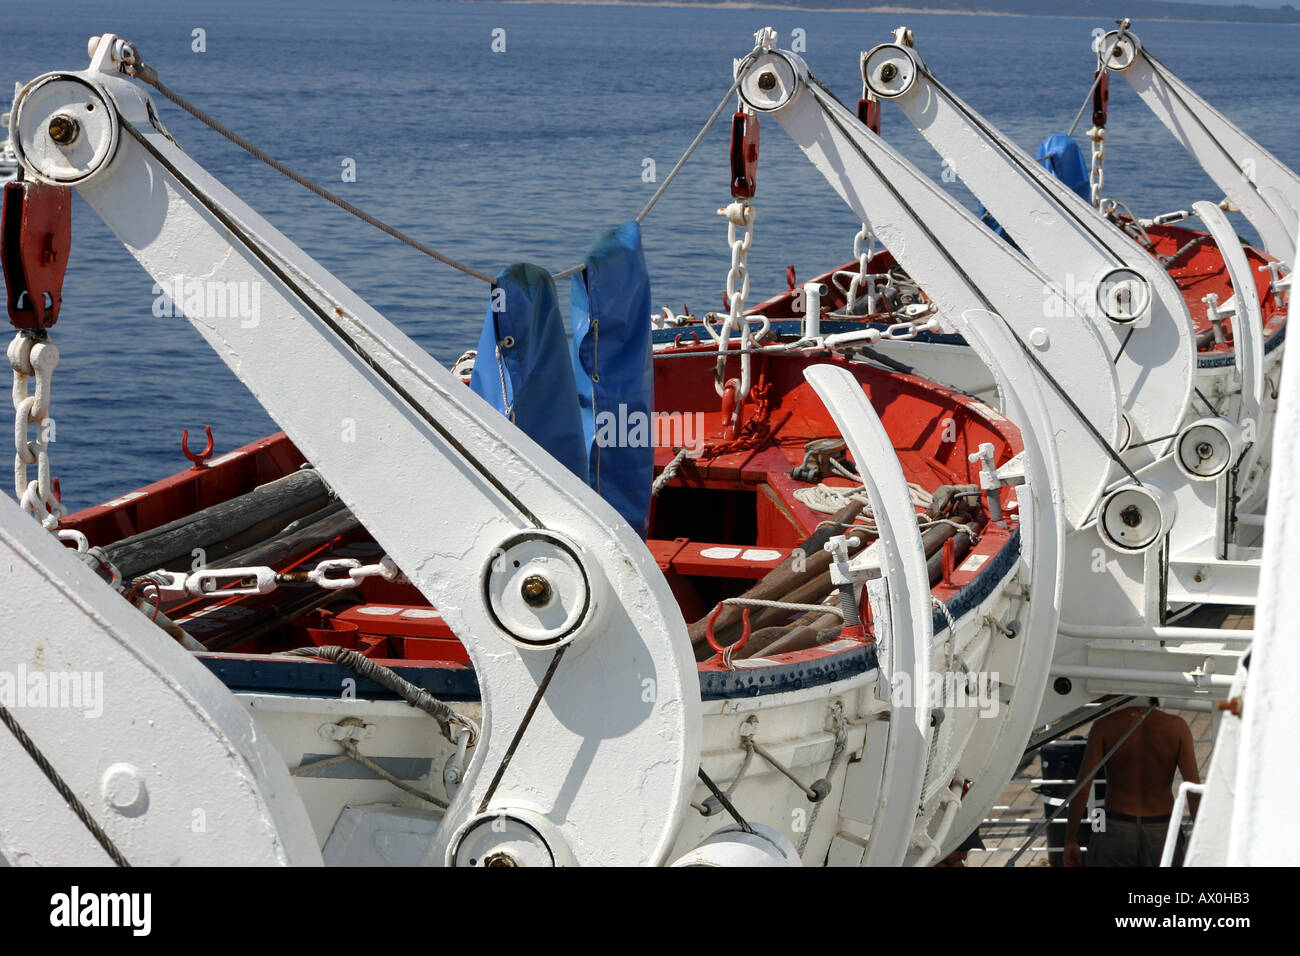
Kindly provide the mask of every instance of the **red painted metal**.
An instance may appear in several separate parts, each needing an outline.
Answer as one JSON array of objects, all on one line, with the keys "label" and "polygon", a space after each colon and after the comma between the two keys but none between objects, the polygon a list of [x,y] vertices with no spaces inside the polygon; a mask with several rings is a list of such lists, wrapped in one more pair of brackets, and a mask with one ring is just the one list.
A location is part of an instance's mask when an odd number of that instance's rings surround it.
[{"label": "red painted metal", "polygon": [[1096,85],[1093,96],[1092,124],[1099,129],[1105,128],[1108,117],[1109,85],[1109,72],[1101,73],[1099,80],[1095,71],[1094,78]]},{"label": "red painted metal", "polygon": [[759,150],[759,120],[757,115],[741,111],[733,115],[730,149],[731,181],[731,193],[734,199],[754,198],[756,190],[756,172]]},{"label": "red painted metal", "polygon": [[206,447],[200,452],[196,453],[191,451],[188,446],[188,429],[183,430],[181,445],[182,452],[193,464],[193,470],[201,470],[206,467],[206,462],[212,454],[214,447],[214,441],[211,426],[205,426],[206,440]]},{"label": "red painted metal", "polygon": [[724,425],[724,440],[729,441],[735,438],[739,423],[740,410],[737,398],[740,382],[736,379],[730,379],[725,382],[721,399],[721,414]]},{"label": "red painted metal", "polygon": [[[758,580],[782,563],[789,555],[790,549],[761,546],[722,545],[715,543],[685,541],[674,551],[667,568],[684,575],[703,577],[732,578]],[[723,549],[739,552],[731,557],[722,558],[706,556],[705,551],[711,551],[716,554]],[[755,554],[764,551],[776,551],[777,557],[762,557]]]},{"label": "red painted metal", "polygon": [[732,654],[740,651],[747,643],[751,635],[750,609],[747,607],[742,610],[742,633],[739,639],[730,645],[720,645],[715,636],[714,629],[715,623],[723,608],[723,604],[719,603],[709,616],[706,627],[706,639],[708,643],[717,653],[716,658],[711,662],[716,665],[724,664],[726,654],[729,649]]},{"label": "red painted metal", "polygon": [[41,329],[51,327],[57,320],[61,304],[61,292],[70,248],[71,196],[69,189],[27,181],[5,184],[0,215],[0,259],[8,292],[7,303],[11,325],[21,329]]},{"label": "red painted metal", "polygon": [[868,97],[859,100],[858,107],[858,117],[861,122],[876,135],[880,135],[881,130],[882,104],[879,100]]}]

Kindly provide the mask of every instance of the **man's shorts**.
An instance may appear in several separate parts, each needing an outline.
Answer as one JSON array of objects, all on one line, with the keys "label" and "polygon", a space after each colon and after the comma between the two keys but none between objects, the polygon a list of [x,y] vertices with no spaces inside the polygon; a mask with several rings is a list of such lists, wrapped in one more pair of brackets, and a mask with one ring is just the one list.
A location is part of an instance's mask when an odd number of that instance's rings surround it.
[{"label": "man's shorts", "polygon": [[[1122,815],[1107,811],[1105,818],[1105,829],[1092,832],[1086,855],[1086,867],[1155,867],[1159,865],[1170,823],[1168,818],[1135,818],[1121,819]],[[1172,865],[1181,867],[1185,850],[1185,839],[1180,827]]]}]

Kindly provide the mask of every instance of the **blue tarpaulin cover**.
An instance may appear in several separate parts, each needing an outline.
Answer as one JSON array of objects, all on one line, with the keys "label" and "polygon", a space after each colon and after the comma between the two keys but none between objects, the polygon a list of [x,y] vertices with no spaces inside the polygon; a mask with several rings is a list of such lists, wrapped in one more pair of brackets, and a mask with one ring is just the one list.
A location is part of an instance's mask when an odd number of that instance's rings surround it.
[{"label": "blue tarpaulin cover", "polygon": [[507,417],[582,480],[588,479],[587,444],[579,411],[577,389],[554,283],[548,270],[522,262],[506,268],[497,276],[480,339],[469,387]]},{"label": "blue tarpaulin cover", "polygon": [[653,391],[650,286],[638,224],[630,221],[602,236],[587,255],[584,271],[573,277],[571,308],[573,336],[572,361],[588,464],[588,483],[644,537],[648,531],[649,506],[654,464]]},{"label": "blue tarpaulin cover", "polygon": [[1041,142],[1037,150],[1036,159],[1049,170],[1058,179],[1083,198],[1090,201],[1089,170],[1078,145],[1072,138],[1064,134],[1057,133],[1049,136]]}]

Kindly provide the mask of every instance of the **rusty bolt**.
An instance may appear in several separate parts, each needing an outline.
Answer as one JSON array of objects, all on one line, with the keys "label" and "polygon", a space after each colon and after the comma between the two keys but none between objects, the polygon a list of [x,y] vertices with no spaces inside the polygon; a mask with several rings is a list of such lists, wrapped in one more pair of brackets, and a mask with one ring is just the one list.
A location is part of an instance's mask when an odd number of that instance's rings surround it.
[{"label": "rusty bolt", "polygon": [[505,852],[499,851],[488,855],[484,860],[483,867],[518,867],[518,863],[511,855]]},{"label": "rusty bolt", "polygon": [[892,63],[885,63],[880,70],[880,80],[887,83],[895,79],[898,74],[898,68]]},{"label": "rusty bolt", "polygon": [[541,575],[531,574],[526,577],[521,588],[521,594],[525,602],[533,607],[540,607],[549,602],[551,595],[551,586],[548,580]]},{"label": "rusty bolt", "polygon": [[79,129],[77,121],[71,117],[64,114],[58,114],[49,121],[48,131],[51,139],[61,145],[67,145],[73,142],[78,135]]},{"label": "rusty bolt", "polygon": [[1135,505],[1130,505],[1121,511],[1120,517],[1125,526],[1132,528],[1138,527],[1142,520],[1142,513],[1139,507]]},{"label": "rusty bolt", "polygon": [[1242,701],[1239,696],[1233,697],[1227,700],[1217,702],[1216,706],[1218,710],[1228,712],[1235,716],[1240,717],[1242,712]]},{"label": "rusty bolt", "polygon": [[767,91],[773,90],[777,84],[777,79],[776,74],[770,71],[766,71],[760,75],[757,82],[760,90]]}]

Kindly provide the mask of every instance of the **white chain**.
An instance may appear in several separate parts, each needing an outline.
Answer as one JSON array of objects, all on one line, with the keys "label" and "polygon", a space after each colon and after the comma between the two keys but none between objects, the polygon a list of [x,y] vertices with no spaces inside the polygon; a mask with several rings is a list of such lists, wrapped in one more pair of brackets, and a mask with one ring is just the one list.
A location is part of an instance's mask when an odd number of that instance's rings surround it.
[{"label": "white chain", "polygon": [[357,587],[367,578],[379,576],[390,582],[403,583],[408,581],[393,560],[385,555],[377,564],[365,565],[353,558],[335,558],[321,561],[313,570],[282,575],[269,566],[260,566],[202,569],[191,574],[159,570],[143,576],[137,582],[148,581],[156,587],[163,600],[190,596],[224,598],[235,596],[270,594],[283,583],[306,580],[326,590],[339,590]]},{"label": "white chain", "polygon": [[[724,368],[725,358],[733,331],[740,331],[741,367],[742,371],[739,391],[736,397],[737,405],[748,393],[750,382],[750,359],[749,352],[751,341],[749,327],[744,315],[744,308],[750,285],[750,275],[747,263],[747,256],[752,244],[755,209],[749,201],[742,198],[717,211],[727,219],[727,241],[732,255],[726,282],[726,288],[729,312],[718,339],[719,357],[719,373]],[[721,396],[725,385],[720,373],[715,382],[716,391]],[[737,237],[738,226],[743,229],[743,237]]]},{"label": "white chain", "polygon": [[[853,253],[858,265],[858,272],[852,278],[847,295],[846,310],[852,312],[854,304],[858,301],[860,289],[865,286],[873,301],[875,294],[874,281],[870,275],[868,265],[870,259],[875,253],[875,240],[866,223],[863,223],[859,232],[855,235],[853,243]],[[868,244],[865,250],[861,246],[865,240]]]},{"label": "white chain", "polygon": [[[7,354],[13,373],[12,395],[15,414],[15,439],[14,482],[15,496],[23,510],[36,515],[49,530],[54,528],[68,510],[55,498],[48,449],[47,429],[51,422],[49,418],[52,374],[59,361],[59,351],[53,343],[20,331],[9,344]],[[37,479],[29,481],[28,471],[31,465],[37,465]],[[29,426],[37,425],[35,440],[28,439]],[[28,379],[34,379],[33,387],[29,393]]]},{"label": "white chain", "polygon": [[1106,129],[1094,126],[1087,132],[1091,143],[1090,192],[1091,203],[1095,208],[1099,208],[1101,203],[1104,175],[1104,161]]}]

